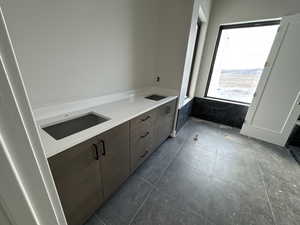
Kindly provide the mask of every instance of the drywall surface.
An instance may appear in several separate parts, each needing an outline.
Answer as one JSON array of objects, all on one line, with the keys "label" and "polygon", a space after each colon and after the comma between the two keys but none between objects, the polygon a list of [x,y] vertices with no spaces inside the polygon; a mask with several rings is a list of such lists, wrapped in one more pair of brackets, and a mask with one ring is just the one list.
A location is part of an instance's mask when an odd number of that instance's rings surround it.
[{"label": "drywall surface", "polygon": [[[158,75],[160,78],[159,86],[165,88],[178,90],[179,94],[179,108],[184,104],[185,95],[187,88],[191,67],[194,47],[195,45],[197,21],[199,17],[203,23],[203,27],[201,29],[200,41],[204,42],[206,34],[206,28],[209,17],[211,4],[212,0],[187,0],[183,1],[179,0],[165,0],[160,2],[159,17],[158,54]],[[198,44],[197,58],[201,58],[203,43]],[[197,76],[193,76],[193,81],[191,82],[196,84]],[[196,70],[198,71],[199,66],[196,66]]]},{"label": "drywall surface", "polygon": [[1,206],[1,201],[0,204],[0,224],[3,225],[12,225],[12,223],[11,223],[9,218],[8,217],[8,216],[5,211],[2,205]]},{"label": "drywall surface", "polygon": [[159,86],[166,88],[175,89],[179,90],[183,73],[184,66],[187,46],[193,9],[193,0],[164,0],[160,1],[159,16],[159,29],[158,52],[158,74],[160,78]]},{"label": "drywall surface", "polygon": [[2,0],[2,5],[11,37],[31,104],[35,108],[77,100],[153,85],[157,70],[158,0],[108,0],[104,1],[86,0],[54,0],[50,1],[30,0]]},{"label": "drywall surface", "polygon": [[205,89],[209,72],[213,54],[214,49],[220,24],[229,23],[248,21],[267,19],[276,18],[300,12],[300,0],[252,0],[215,0],[213,2],[208,29],[204,51],[200,68],[199,74],[199,78],[195,95],[199,97],[204,97]]}]

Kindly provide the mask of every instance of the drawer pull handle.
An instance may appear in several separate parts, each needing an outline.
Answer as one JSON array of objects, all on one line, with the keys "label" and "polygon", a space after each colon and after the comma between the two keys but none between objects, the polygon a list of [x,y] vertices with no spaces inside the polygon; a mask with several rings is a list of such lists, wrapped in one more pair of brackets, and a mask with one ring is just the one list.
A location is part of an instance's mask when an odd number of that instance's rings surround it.
[{"label": "drawer pull handle", "polygon": [[148,136],[150,133],[148,132],[145,133],[147,134],[140,136],[140,138],[144,138]]},{"label": "drawer pull handle", "polygon": [[139,157],[141,158],[143,158],[148,154],[148,150],[147,152],[146,150],[144,154]]},{"label": "drawer pull handle", "polygon": [[151,118],[152,117],[148,115],[148,116],[143,119],[140,120],[143,122],[144,122]]},{"label": "drawer pull handle", "polygon": [[93,144],[94,148],[95,148],[96,156],[96,160],[99,160],[98,144],[97,146],[97,144]]},{"label": "drawer pull handle", "polygon": [[106,155],[106,151],[105,142],[102,140],[100,141],[102,145],[102,155],[105,156]]}]

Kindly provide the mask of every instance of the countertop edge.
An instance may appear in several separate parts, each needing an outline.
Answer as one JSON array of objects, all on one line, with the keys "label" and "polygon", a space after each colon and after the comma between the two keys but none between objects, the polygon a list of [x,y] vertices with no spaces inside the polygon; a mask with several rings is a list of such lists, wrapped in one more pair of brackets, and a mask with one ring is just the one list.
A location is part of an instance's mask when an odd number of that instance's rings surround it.
[{"label": "countertop edge", "polygon": [[[167,98],[160,101],[154,102],[156,104],[139,111],[138,113],[132,114],[129,116],[125,116],[121,119],[117,119],[111,118],[110,122],[105,124],[105,126],[103,126],[104,123],[87,129],[79,132],[75,134],[68,136],[68,142],[59,146],[60,140],[56,140],[44,131],[41,127],[45,126],[47,119],[37,121],[38,129],[40,133],[43,147],[45,154],[48,159],[77,145],[105,132],[126,122],[127,122],[134,118],[139,116],[160,106],[170,102],[174,100],[178,99],[178,96],[168,96]],[[117,104],[117,101],[112,103]],[[88,110],[88,108],[84,110]]]}]

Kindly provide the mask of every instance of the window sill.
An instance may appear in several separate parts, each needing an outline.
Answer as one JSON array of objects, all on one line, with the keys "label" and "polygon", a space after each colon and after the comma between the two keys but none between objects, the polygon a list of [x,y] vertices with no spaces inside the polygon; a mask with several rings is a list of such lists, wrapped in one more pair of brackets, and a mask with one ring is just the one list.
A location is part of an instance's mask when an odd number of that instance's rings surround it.
[{"label": "window sill", "polygon": [[232,104],[245,106],[249,107],[251,105],[249,104],[240,102],[236,102],[228,100],[221,99],[209,97],[202,97],[202,98],[214,101],[228,103]]},{"label": "window sill", "polygon": [[186,97],[183,102],[182,106],[179,108],[182,108],[183,107],[191,101],[194,99],[190,97]]}]

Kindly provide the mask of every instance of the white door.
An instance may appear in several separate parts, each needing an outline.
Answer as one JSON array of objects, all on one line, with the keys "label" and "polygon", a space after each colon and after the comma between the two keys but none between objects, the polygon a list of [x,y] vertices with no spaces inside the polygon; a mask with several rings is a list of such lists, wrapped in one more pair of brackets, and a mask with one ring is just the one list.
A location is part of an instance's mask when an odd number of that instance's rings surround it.
[{"label": "white door", "polygon": [[257,138],[265,141],[283,146],[285,145],[299,114],[299,104],[300,99],[299,95],[300,89],[300,46],[299,42],[300,38],[300,14],[284,17],[281,22],[280,27],[275,39],[260,81],[257,88],[256,94],[249,108],[241,133],[248,136]]},{"label": "white door", "polygon": [[66,225],[66,222],[45,156],[41,145],[28,100],[23,84],[16,59],[5,23],[1,8],[0,6],[0,180],[0,225],[39,225],[43,224],[60,225]]}]

